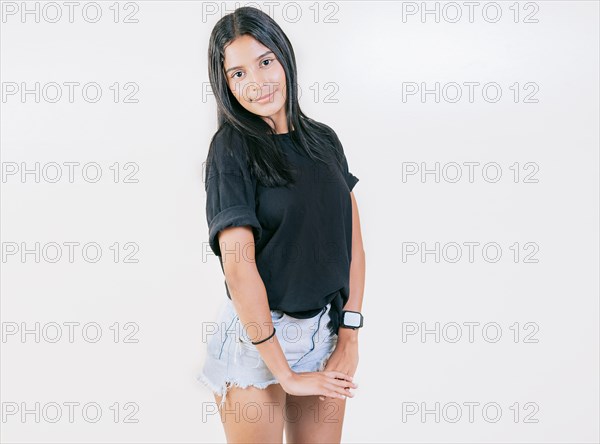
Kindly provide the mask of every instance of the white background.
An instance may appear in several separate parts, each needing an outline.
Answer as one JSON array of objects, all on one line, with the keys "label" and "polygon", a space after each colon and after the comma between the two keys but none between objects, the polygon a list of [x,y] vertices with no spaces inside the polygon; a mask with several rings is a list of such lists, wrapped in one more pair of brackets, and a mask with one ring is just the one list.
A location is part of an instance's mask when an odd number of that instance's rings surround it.
[{"label": "white background", "polygon": [[[289,37],[296,52],[304,113],[333,127],[343,143],[351,170],[360,180],[354,189],[360,212],[367,267],[356,396],[348,400],[343,442],[599,442],[598,285],[599,10],[597,1],[529,3],[498,2],[503,16],[493,24],[494,9],[482,16],[482,1],[469,21],[467,5],[458,1],[463,17],[452,24],[456,9],[440,17],[402,14],[411,4],[398,2],[302,3],[299,21],[293,8],[283,15],[283,2],[270,12]],[[216,129],[216,107],[208,86],[207,47],[211,28],[235,4],[205,3],[215,14],[204,15],[202,2],[136,2],[138,23],[113,23],[112,2],[100,2],[103,16],[96,24],[84,20],[81,1],[70,24],[64,3],[59,23],[8,14],[4,1],[1,28],[1,79],[4,93],[11,82],[33,88],[34,83],[98,82],[104,94],[98,103],[87,103],[77,88],[74,103],[3,94],[1,108],[1,247],[71,242],[100,244],[104,255],[97,264],[84,261],[78,248],[73,264],[64,255],[57,263],[3,254],[1,282],[2,349],[1,384],[3,410],[73,402],[100,404],[104,416],[96,423],[85,422],[78,407],[72,424],[64,414],[56,424],[30,414],[22,420],[19,413],[2,418],[2,441],[16,443],[121,442],[184,443],[224,441],[223,426],[216,415],[203,417],[203,410],[214,401],[208,389],[195,380],[204,360],[203,326],[213,321],[226,295],[218,259],[209,253],[202,169],[210,139]],[[8,174],[11,165],[33,167],[37,161],[42,166],[55,162],[99,163],[104,176],[96,184],[83,180],[79,166],[73,183]],[[33,329],[37,321],[42,327],[71,322],[100,324],[103,336],[96,344],[82,339],[80,326],[72,344],[64,337],[56,343],[21,334],[22,327]],[[456,104],[442,97],[412,95],[403,100],[402,87],[412,82],[430,88],[455,82],[463,86],[463,96]],[[408,161],[431,168],[456,162],[464,167],[458,183],[431,175],[402,177]],[[430,248],[460,244],[464,256],[452,264],[453,247],[439,258],[401,255],[410,242]],[[137,103],[113,103],[111,84],[137,83]],[[110,165],[136,163],[138,183],[114,183]],[[481,85],[493,82],[501,86],[502,98],[494,104],[481,95]],[[494,263],[483,259],[481,245],[496,242],[502,249],[502,258]],[[413,323],[432,330],[439,321],[441,337],[402,334]],[[495,184],[482,177],[482,165],[496,162],[503,174]],[[440,404],[440,417],[402,414],[411,404],[431,410]],[[503,413],[496,423],[484,418],[481,406],[497,404]],[[499,326],[503,335],[496,343],[482,335],[482,325]],[[137,263],[123,263],[126,242],[138,244]],[[138,423],[123,423],[126,402],[136,403]],[[123,342],[126,322],[136,323],[135,343]],[[524,103],[527,82],[537,85],[536,103]],[[532,163],[538,183],[524,183],[525,163]],[[479,162],[472,184],[463,162]],[[470,104],[465,82],[480,82]],[[464,242],[479,242],[471,263]],[[452,322],[462,327],[463,337],[452,343],[453,331]],[[119,262],[115,263],[109,246],[121,244]],[[116,344],[110,326],[120,322],[121,336]],[[517,161],[522,172],[516,184],[510,167]],[[478,403],[473,421],[468,420],[468,402]],[[453,423],[454,403],[462,407],[462,417]],[[470,343],[467,322],[479,323]],[[118,423],[113,422],[114,403],[120,403]],[[517,104],[510,86],[520,83]],[[515,263],[512,247],[517,242],[520,255]],[[121,14],[135,10],[121,2]],[[537,248],[531,263],[523,258]],[[336,104],[323,99],[331,91]],[[521,332],[515,343],[514,323]]]}]

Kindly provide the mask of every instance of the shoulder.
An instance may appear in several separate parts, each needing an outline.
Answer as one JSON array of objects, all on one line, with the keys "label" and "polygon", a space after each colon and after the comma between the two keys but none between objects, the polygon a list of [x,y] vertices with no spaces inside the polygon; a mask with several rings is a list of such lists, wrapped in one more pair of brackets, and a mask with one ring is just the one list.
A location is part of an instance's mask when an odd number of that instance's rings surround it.
[{"label": "shoulder", "polygon": [[[342,144],[335,130],[330,125],[310,118],[305,117],[305,122],[307,129],[315,135],[319,143],[326,143],[331,150],[330,152],[333,153],[339,158],[343,156],[344,152]],[[327,148],[326,151],[330,151]]]},{"label": "shoulder", "polygon": [[318,122],[319,127],[319,131],[325,139],[329,142],[329,146],[334,157],[336,157],[340,163],[341,162],[344,167],[347,161],[345,155],[343,145],[335,130],[330,126],[322,122]]},{"label": "shoulder", "polygon": [[316,122],[318,126],[318,130],[320,134],[328,140],[331,144],[333,150],[342,154],[343,154],[343,147],[339,137],[335,130],[330,126],[322,122]]},{"label": "shoulder", "polygon": [[335,132],[332,127],[324,123],[310,118],[306,118],[305,123],[306,127],[311,131],[316,133],[320,136],[327,137],[325,138],[333,139],[337,137]]},{"label": "shoulder", "polygon": [[234,146],[240,146],[244,143],[244,139],[243,134],[230,123],[226,122],[221,125],[213,136],[211,143],[221,147],[225,145],[233,147]]},{"label": "shoulder", "polygon": [[207,176],[209,179],[212,175],[219,174],[242,174],[247,168],[247,153],[245,140],[243,134],[228,123],[223,123],[213,136],[211,140],[207,158]]}]

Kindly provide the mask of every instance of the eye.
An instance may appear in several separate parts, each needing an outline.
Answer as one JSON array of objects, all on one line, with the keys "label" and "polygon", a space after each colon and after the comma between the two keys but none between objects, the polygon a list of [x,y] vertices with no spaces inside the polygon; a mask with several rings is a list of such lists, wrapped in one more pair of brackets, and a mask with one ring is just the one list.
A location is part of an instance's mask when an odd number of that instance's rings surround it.
[{"label": "eye", "polygon": [[[272,62],[275,60],[273,59],[266,59],[261,63],[268,62]],[[270,63],[266,65],[262,65],[264,66],[268,66],[272,63]]]},{"label": "eye", "polygon": [[[234,73],[231,77],[231,78],[235,79],[237,74],[241,73],[241,71],[238,71]],[[239,78],[238,76],[237,78]]]}]

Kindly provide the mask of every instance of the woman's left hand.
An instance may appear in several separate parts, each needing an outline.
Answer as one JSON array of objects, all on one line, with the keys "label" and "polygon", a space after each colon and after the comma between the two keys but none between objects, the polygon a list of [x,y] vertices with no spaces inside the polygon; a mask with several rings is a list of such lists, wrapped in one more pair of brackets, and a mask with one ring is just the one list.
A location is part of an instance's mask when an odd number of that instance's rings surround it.
[{"label": "woman's left hand", "polygon": [[[359,361],[358,348],[358,341],[354,331],[351,332],[348,332],[348,336],[353,335],[352,337],[348,338],[345,337],[346,332],[340,332],[340,333],[336,347],[330,356],[323,371],[338,371],[349,375],[354,376]],[[325,400],[325,396],[320,396],[320,400]]]}]

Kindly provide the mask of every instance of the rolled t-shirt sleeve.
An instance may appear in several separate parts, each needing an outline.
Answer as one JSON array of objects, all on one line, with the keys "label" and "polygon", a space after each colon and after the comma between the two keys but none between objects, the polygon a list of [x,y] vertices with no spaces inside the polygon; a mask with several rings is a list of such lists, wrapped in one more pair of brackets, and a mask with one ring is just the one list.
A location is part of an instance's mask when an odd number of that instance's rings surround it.
[{"label": "rolled t-shirt sleeve", "polygon": [[242,158],[242,153],[238,145],[229,152],[224,144],[225,139],[218,134],[207,160],[208,164],[206,182],[206,213],[209,231],[209,246],[216,256],[221,256],[221,252],[218,237],[219,232],[228,227],[250,226],[253,231],[255,243],[259,241],[262,234],[262,228],[257,218],[255,210],[255,184],[245,163]]}]

